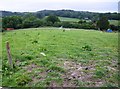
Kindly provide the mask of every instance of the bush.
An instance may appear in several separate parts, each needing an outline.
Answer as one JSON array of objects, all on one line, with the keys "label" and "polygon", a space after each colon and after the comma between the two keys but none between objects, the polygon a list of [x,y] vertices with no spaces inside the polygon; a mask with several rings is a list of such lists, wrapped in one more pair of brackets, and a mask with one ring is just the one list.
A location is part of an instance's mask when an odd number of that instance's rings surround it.
[{"label": "bush", "polygon": [[82,47],[83,50],[88,51],[92,51],[92,50],[91,46],[87,45],[86,45]]},{"label": "bush", "polygon": [[77,23],[66,22],[63,22],[55,24],[57,26],[63,26],[65,28],[72,28],[85,29],[95,29],[96,27],[90,23],[85,23],[81,24]]},{"label": "bush", "polygon": [[66,28],[72,28],[72,24],[69,22],[62,22],[62,26]]},{"label": "bush", "polygon": [[55,27],[59,27],[62,26],[62,22],[56,22],[52,25]]},{"label": "bush", "polygon": [[111,25],[110,24],[110,29],[112,29],[114,31],[119,31],[119,26]]},{"label": "bush", "polygon": [[60,22],[59,18],[57,16],[51,15],[47,17],[46,20],[48,22],[52,22],[54,24],[56,22]]},{"label": "bush", "polygon": [[45,21],[44,26],[53,26],[53,23],[49,21],[47,22],[46,23]]},{"label": "bush", "polygon": [[77,23],[82,24],[87,22],[85,20],[81,20]]},{"label": "bush", "polygon": [[13,28],[18,29],[22,27],[22,21],[23,21],[22,17],[18,16],[11,16],[7,17],[4,17],[2,21],[3,22],[2,26],[3,24],[3,28]]},{"label": "bush", "polygon": [[[93,25],[89,22],[84,21],[74,22],[65,22],[67,21],[63,22],[60,22],[59,18],[55,16],[48,16],[45,20],[41,20],[38,18],[37,18],[34,16],[30,14],[31,15],[23,16],[24,17],[16,16],[4,17],[3,20],[3,28],[13,28],[17,29],[22,28],[34,28],[44,26],[51,26],[58,27],[63,26],[65,28],[71,28],[86,29],[95,29],[95,26]],[[2,31],[4,31],[3,29]]]}]

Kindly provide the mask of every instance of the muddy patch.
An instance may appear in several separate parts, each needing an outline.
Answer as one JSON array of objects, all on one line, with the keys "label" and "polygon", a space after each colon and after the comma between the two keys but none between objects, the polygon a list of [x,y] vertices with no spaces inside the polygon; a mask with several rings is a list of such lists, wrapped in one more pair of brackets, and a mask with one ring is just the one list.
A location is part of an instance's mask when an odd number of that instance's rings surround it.
[{"label": "muddy patch", "polygon": [[[86,63],[78,62],[70,60],[64,59],[60,59],[58,64],[56,65],[65,69],[65,73],[60,73],[61,79],[62,79],[62,83],[58,83],[55,81],[51,80],[50,83],[49,85],[48,83],[48,86],[53,87],[102,87],[103,85],[108,83],[110,81],[106,79],[108,78],[106,77],[113,76],[112,72],[116,73],[117,71],[117,67],[112,67],[115,65],[117,65],[117,62],[113,62],[116,64],[113,65],[112,61],[107,61],[110,63],[106,64],[105,62],[104,66],[100,65],[102,64],[102,61],[104,64],[104,59],[103,61],[98,60],[91,60]],[[29,85],[35,84],[46,80],[47,75],[48,77],[48,72],[52,72],[53,71],[48,71],[44,69],[46,68],[33,64],[31,64],[24,67],[24,68],[27,72],[32,73],[34,73],[32,77],[32,82],[29,83]],[[102,69],[106,69],[109,71],[107,72],[105,71],[106,72],[105,76],[103,76],[100,78],[96,78],[95,75],[96,71],[99,70],[97,74],[102,73],[100,72],[105,70]],[[41,69],[44,71],[40,71],[36,69]],[[33,71],[36,70],[36,72]],[[98,70],[97,68],[98,66]]]},{"label": "muddy patch", "polygon": [[77,82],[75,81],[77,80],[81,82],[85,82],[93,80],[92,79],[94,69],[95,70],[94,66],[96,65],[92,65],[84,66],[84,65],[80,63],[76,63],[72,61],[65,61],[63,66],[64,66],[65,71],[66,69],[66,74],[62,76],[64,78],[64,82],[63,86],[66,87],[66,86],[69,87],[74,86],[72,87],[79,86]]},{"label": "muddy patch", "polygon": [[[74,86],[78,87],[76,86],[89,87],[100,87],[107,83],[106,79],[102,78],[95,78],[95,74],[96,68],[98,65],[97,63],[99,62],[95,60],[90,60],[89,62],[84,64],[82,63],[77,63],[73,61],[68,61],[68,60],[64,62],[62,66],[63,66],[66,71],[64,75],[62,76],[63,80],[64,78],[63,87],[73,87],[71,86],[76,87]],[[108,67],[108,71],[110,70],[114,70],[115,73],[115,71],[117,72],[115,68],[113,68],[106,66]]]}]

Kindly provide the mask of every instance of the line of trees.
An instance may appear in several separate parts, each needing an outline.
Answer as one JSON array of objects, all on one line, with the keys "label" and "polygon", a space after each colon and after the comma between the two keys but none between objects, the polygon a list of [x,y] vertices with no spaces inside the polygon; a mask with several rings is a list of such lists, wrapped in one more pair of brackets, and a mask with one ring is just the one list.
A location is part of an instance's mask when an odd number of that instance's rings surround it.
[{"label": "line of trees", "polygon": [[118,25],[119,26],[111,25],[110,24],[107,17],[105,15],[101,14],[100,16],[99,14],[99,20],[96,21],[96,25],[98,29],[99,28],[101,31],[105,31],[110,28],[111,29],[114,31],[120,31],[119,28],[120,26]]},{"label": "line of trees", "polygon": [[[95,18],[99,18],[99,15],[102,14],[108,18],[110,20],[119,20],[120,16],[119,14],[120,14],[120,13],[98,13],[91,12],[85,11],[81,11],[67,10],[41,10],[43,11],[39,11],[32,13],[33,15],[39,18],[43,18],[43,17],[51,15],[51,14],[54,15],[62,17],[77,18],[82,19],[87,18],[91,20],[93,20]],[[19,12],[15,12],[5,11],[0,11],[0,14],[1,12],[3,17],[16,15],[19,16],[23,16],[27,14],[28,13],[30,12],[21,12],[23,13]]]},{"label": "line of trees", "polygon": [[61,22],[60,20],[57,16],[53,15],[48,16],[44,19],[40,19],[36,17],[32,14],[28,13],[30,14],[26,14],[25,16],[13,16],[3,17],[2,24],[3,22],[2,26],[4,31],[7,28],[21,29],[24,28],[34,28],[46,26],[51,26],[58,27],[63,26],[65,28],[72,28],[87,29],[96,29],[100,28],[100,30],[108,30],[106,29],[110,28],[114,30],[118,30],[118,27],[113,25],[110,26],[110,25],[107,18],[105,16],[101,16],[100,15],[99,20],[95,20],[91,22],[88,22],[81,20],[78,22],[63,22],[65,21]]},{"label": "line of trees", "polygon": [[80,28],[93,29],[96,27],[90,22],[88,22],[80,20],[79,22],[73,22],[75,23],[71,22],[61,22],[59,18],[58,17],[53,15],[47,16],[45,20],[41,19],[38,18],[31,14],[28,14],[24,16],[12,16],[4,17],[2,21],[3,25],[3,27],[2,25],[3,29],[10,28],[18,29],[25,28],[33,28],[47,26],[51,26],[58,27],[62,26],[66,28]]}]

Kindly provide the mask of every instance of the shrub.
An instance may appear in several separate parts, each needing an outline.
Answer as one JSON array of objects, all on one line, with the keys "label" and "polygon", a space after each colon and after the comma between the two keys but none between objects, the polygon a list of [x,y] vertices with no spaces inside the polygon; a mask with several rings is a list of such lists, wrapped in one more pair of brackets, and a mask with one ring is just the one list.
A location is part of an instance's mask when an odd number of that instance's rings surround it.
[{"label": "shrub", "polygon": [[62,23],[60,22],[55,22],[53,25],[54,27],[58,27],[62,26]]},{"label": "shrub", "polygon": [[62,26],[66,28],[72,28],[72,24],[69,22],[62,22]]},{"label": "shrub", "polygon": [[46,20],[48,22],[52,22],[54,24],[56,22],[60,22],[59,18],[57,16],[51,15],[47,17]]},{"label": "shrub", "polygon": [[83,50],[88,51],[92,51],[92,48],[88,45],[86,45],[82,47]]},{"label": "shrub", "polygon": [[119,26],[111,25],[110,24],[110,29],[112,29],[114,31],[119,31]]}]

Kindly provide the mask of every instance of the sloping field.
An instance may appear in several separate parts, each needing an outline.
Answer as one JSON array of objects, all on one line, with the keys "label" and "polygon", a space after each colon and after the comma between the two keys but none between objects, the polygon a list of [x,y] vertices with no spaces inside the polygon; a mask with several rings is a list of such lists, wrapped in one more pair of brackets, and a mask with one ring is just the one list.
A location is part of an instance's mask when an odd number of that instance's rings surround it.
[{"label": "sloping field", "polygon": [[64,21],[71,22],[78,22],[80,20],[76,18],[71,18],[63,17],[59,17],[60,21]]},{"label": "sloping field", "polygon": [[[58,17],[60,20],[61,21],[74,22],[78,22],[80,20],[76,18],[72,18],[62,17]],[[46,16],[42,19],[44,20],[49,16]]]},{"label": "sloping field", "polygon": [[120,22],[117,20],[109,20],[110,24],[117,26],[120,25]]},{"label": "sloping field", "polygon": [[[30,28],[32,29],[27,29],[12,31],[10,31],[2,33],[3,38],[2,43],[2,51],[3,55],[2,64],[3,81],[2,82],[3,86],[11,87],[9,86],[16,87],[20,86],[23,87],[56,87],[77,87],[75,86],[82,87],[107,87],[118,86],[118,68],[117,70],[118,64],[118,34],[116,33],[109,33],[92,30],[88,30],[78,29],[66,30],[64,33],[61,29],[55,28]],[[14,69],[10,69],[8,62],[6,51],[6,41],[9,41],[10,44],[12,57],[14,65]]]}]

